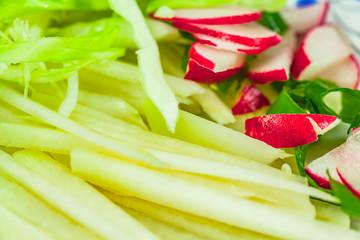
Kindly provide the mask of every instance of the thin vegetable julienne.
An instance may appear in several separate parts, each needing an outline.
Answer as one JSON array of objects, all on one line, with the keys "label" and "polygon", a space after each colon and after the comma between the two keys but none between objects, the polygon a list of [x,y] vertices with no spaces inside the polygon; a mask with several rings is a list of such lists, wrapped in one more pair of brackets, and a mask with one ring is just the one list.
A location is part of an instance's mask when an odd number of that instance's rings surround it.
[{"label": "thin vegetable julienne", "polygon": [[134,33],[135,41],[140,50],[137,51],[138,61],[142,76],[141,81],[144,88],[149,97],[162,114],[170,131],[174,133],[179,113],[178,110],[178,103],[174,95],[164,80],[164,78],[159,56],[159,51],[156,42],[152,36],[147,26],[143,16],[135,0],[109,0],[110,6],[114,11],[126,19],[132,26]]}]

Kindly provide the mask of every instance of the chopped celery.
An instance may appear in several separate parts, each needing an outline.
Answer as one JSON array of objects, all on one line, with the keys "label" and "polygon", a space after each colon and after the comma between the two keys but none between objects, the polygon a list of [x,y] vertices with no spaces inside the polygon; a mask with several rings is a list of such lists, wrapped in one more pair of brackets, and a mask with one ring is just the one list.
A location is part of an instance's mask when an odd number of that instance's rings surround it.
[{"label": "chopped celery", "polygon": [[94,48],[95,42],[100,42],[110,38],[111,40],[111,35],[107,34],[102,34],[100,39],[96,39],[93,43],[94,39],[85,37],[83,39],[79,38],[67,39],[55,37],[41,38],[24,42],[13,43],[3,44],[5,43],[0,44],[0,61],[10,63],[37,62],[64,62],[78,60],[88,60],[110,58],[118,57],[124,54],[124,50],[117,48]]},{"label": "chopped celery", "polygon": [[140,115],[137,110],[125,101],[119,97],[114,97],[93,93],[86,91],[79,91],[78,99],[79,103],[81,103],[87,106],[95,109],[99,111],[118,118],[122,119],[131,123],[139,126],[147,130],[147,128]]},{"label": "chopped celery", "polygon": [[109,0],[110,7],[117,13],[130,23],[134,32],[134,39],[139,49],[137,52],[142,84],[148,96],[164,117],[167,126],[170,131],[174,133],[179,113],[178,112],[178,103],[170,89],[164,80],[163,73],[159,57],[158,47],[147,26],[144,18],[135,0]]},{"label": "chopped celery", "polygon": [[0,230],[0,235],[2,239],[26,239],[47,240],[52,240],[53,238],[49,235],[38,229],[31,224],[26,221],[7,209],[0,205],[0,223],[1,221]]},{"label": "chopped celery", "polygon": [[[137,46],[135,42],[134,35],[131,25],[128,22],[121,18],[111,17],[113,18],[105,18],[91,22],[79,22],[63,28],[59,29],[53,29],[52,35],[67,37],[71,37],[80,36],[87,34],[93,31],[99,31],[99,29],[105,29],[112,26],[116,26],[121,27],[119,31],[113,46],[135,48]],[[154,38],[158,41],[181,41],[181,36],[178,30],[172,26],[161,21],[145,18],[146,22]]]},{"label": "chopped celery", "polygon": [[99,193],[83,180],[73,175],[64,167],[44,153],[25,150],[16,153],[14,158],[0,151],[0,171],[4,173],[23,185],[55,208],[59,210],[82,225],[90,229],[99,236],[108,239],[130,238],[137,239],[158,239],[149,232],[127,214]]},{"label": "chopped celery", "polygon": [[206,89],[204,93],[195,95],[193,97],[200,105],[203,108],[204,112],[208,114],[210,118],[211,118],[216,122],[223,125],[228,124],[235,122],[235,118],[232,113],[231,109],[224,103],[220,100],[220,99],[212,90],[208,89]]},{"label": "chopped celery", "polygon": [[88,181],[116,192],[124,190],[128,191],[140,198],[149,201],[185,212],[208,218],[228,224],[271,236],[286,239],[329,239],[333,240],[340,239],[359,239],[360,233],[320,221],[311,219],[288,212],[284,209],[279,209],[249,200],[241,199],[224,194],[210,187],[197,184],[174,177],[158,171],[130,163],[126,161],[109,157],[89,150],[82,149],[78,149],[71,152],[71,166],[73,171]]},{"label": "chopped celery", "polygon": [[81,139],[65,132],[47,128],[27,125],[26,124],[6,123],[0,123],[0,145],[9,146],[20,148],[25,148],[35,150],[45,151],[59,153],[64,153],[69,154],[72,149],[82,146],[84,147],[87,146],[98,149],[95,145]]},{"label": "chopped celery", "polygon": [[212,122],[187,112],[180,111],[180,116],[175,133],[169,133],[164,125],[164,121],[158,111],[151,103],[147,102],[145,106],[146,116],[152,130],[158,133],[162,134],[207,147],[247,158],[267,164],[279,158],[285,158],[291,156],[280,149],[276,149],[266,144],[265,143],[249,137],[241,133]]},{"label": "chopped celery", "polygon": [[71,76],[69,77],[67,83],[68,83],[67,90],[65,97],[59,107],[58,112],[63,115],[67,117],[69,117],[75,108],[76,107],[78,95],[79,87],[78,73],[76,72]]},{"label": "chopped celery", "polygon": [[179,228],[163,222],[139,212],[128,208],[124,208],[124,210],[134,217],[136,219],[145,226],[161,238],[161,239],[166,240],[182,239],[183,240],[202,240],[204,239],[200,237],[183,229]]},{"label": "chopped celery", "polygon": [[55,239],[65,239],[72,240],[85,239],[94,240],[99,239],[81,226],[72,221],[37,198],[13,181],[7,180],[0,176],[0,206],[6,207],[6,208],[33,225],[40,230],[51,236]]},{"label": "chopped celery", "polygon": [[236,240],[242,239],[249,240],[270,240],[275,238],[243,229],[228,225],[209,219],[189,214],[159,205],[150,202],[135,198],[134,197],[117,195],[107,191],[102,191],[106,196],[116,203],[122,206],[141,212],[161,221],[163,221],[170,225],[185,229],[198,235],[206,239],[217,240],[217,239]]},{"label": "chopped celery", "polygon": [[[121,81],[135,83],[139,83],[140,79],[141,69],[131,64],[123,62],[117,61],[113,61],[109,60],[111,61],[106,61],[98,62],[91,64],[84,68],[94,71]],[[186,98],[195,94],[199,94],[204,93],[205,89],[198,84],[194,82],[184,80],[184,79],[173,76],[172,75],[164,74],[164,78],[167,83],[171,88],[174,93],[178,96]]]},{"label": "chopped celery", "polygon": [[142,161],[149,164],[161,165],[162,163],[152,157],[144,151],[136,147],[127,144],[120,141],[116,141],[103,135],[86,128],[79,124],[35,102],[20,95],[19,93],[3,84],[0,84],[0,98],[4,101],[29,114],[47,123],[74,134],[93,143],[97,144],[113,152],[113,153],[122,155],[132,160],[138,161]]},{"label": "chopped celery", "polygon": [[160,7],[165,6],[172,8],[179,8],[200,7],[210,7],[225,4],[236,4],[250,7],[257,8],[268,11],[279,11],[285,6],[286,0],[151,0],[147,7],[146,11],[149,13],[153,12],[159,9]]}]

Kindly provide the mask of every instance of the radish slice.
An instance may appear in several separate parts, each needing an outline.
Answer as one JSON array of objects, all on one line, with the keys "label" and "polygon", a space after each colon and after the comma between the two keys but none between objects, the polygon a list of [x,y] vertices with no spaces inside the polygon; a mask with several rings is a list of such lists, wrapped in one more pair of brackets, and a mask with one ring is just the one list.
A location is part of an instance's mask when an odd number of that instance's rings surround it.
[{"label": "radish slice", "polygon": [[256,23],[245,24],[241,25],[220,25],[222,26],[214,25],[186,24],[185,23],[174,23],[174,26],[182,30],[187,31],[194,33],[198,33],[207,35],[211,36],[236,43],[237,43],[252,47],[259,47],[264,48],[273,46],[281,42],[281,36],[270,30]]},{"label": "radish slice", "polygon": [[353,194],[359,198],[360,198],[360,179],[359,175],[360,171],[360,161],[358,161],[356,165],[338,168],[337,167],[337,172],[341,180],[344,184]]},{"label": "radish slice", "polygon": [[276,148],[290,148],[308,144],[317,141],[317,135],[321,135],[335,127],[340,121],[337,117],[325,115],[309,114],[275,114],[273,115],[268,115],[247,119],[245,125],[246,135],[262,141]]},{"label": "radish slice", "polygon": [[236,52],[241,52],[246,54],[255,55],[259,54],[266,50],[268,48],[251,47],[244,45],[225,40],[207,35],[195,33],[193,33],[193,35],[197,40],[199,42],[213,47],[217,49],[226,50]]},{"label": "radish slice", "polygon": [[295,43],[295,38],[294,34],[289,30],[284,37],[282,42],[278,45],[271,48],[258,56],[256,60],[251,64],[249,68],[248,77],[253,81],[257,83],[264,84],[269,82],[278,81],[287,81],[289,78],[290,67],[292,60],[294,51]]},{"label": "radish slice", "polygon": [[216,73],[219,72],[223,72],[227,70],[237,68],[235,69],[241,68],[245,65],[246,55],[241,53],[236,53],[228,51],[220,50],[207,46],[196,41],[191,47],[189,53],[189,57],[203,67],[211,70]]},{"label": "radish slice", "polygon": [[284,19],[292,29],[294,31],[299,34],[305,33],[310,29],[318,25],[323,24],[326,18],[328,11],[329,7],[329,3],[325,1],[320,3],[295,9],[290,9],[282,11],[281,14]]},{"label": "radish slice", "polygon": [[355,57],[352,54],[351,56],[347,58],[341,62],[336,66],[331,67],[325,70],[321,73],[316,76],[322,78],[335,82],[339,86],[344,88],[357,89],[357,88],[359,84],[359,75],[360,69],[359,64]]},{"label": "radish slice", "polygon": [[349,169],[358,169],[360,162],[360,141],[356,135],[352,134],[345,143],[336,148],[324,155],[317,159],[313,161],[307,166],[305,170],[309,177],[310,177],[320,186],[327,189],[331,188],[327,173],[327,169],[331,177],[336,181],[340,183],[345,183],[339,175],[339,171],[342,174],[343,178],[348,180],[352,182],[352,175],[349,171],[353,171]]},{"label": "radish slice", "polygon": [[234,115],[238,115],[258,111],[256,110],[260,109],[265,106],[269,106],[270,104],[269,100],[265,97],[259,89],[254,85],[248,86],[250,85],[245,85],[241,92],[242,92],[241,96],[233,107],[232,106],[232,111]]},{"label": "radish slice", "polygon": [[301,80],[308,80],[314,78],[318,74],[322,72],[329,67],[336,66],[352,54],[352,49],[336,27],[331,24],[319,26],[314,28],[306,34],[300,46],[295,55],[291,68],[291,72],[296,79]]},{"label": "radish slice", "polygon": [[201,83],[208,84],[218,83],[223,81],[229,78],[234,75],[239,71],[240,71],[242,67],[239,68],[229,69],[222,72],[218,72],[216,73],[211,70],[200,65],[195,61],[191,59],[190,59],[188,64],[186,73],[184,78],[188,80],[190,80]]},{"label": "radish slice", "polygon": [[166,9],[166,11],[160,8],[152,17],[161,20],[184,23],[202,24],[213,25],[220,25],[241,24],[258,21],[261,17],[262,11],[254,9],[244,7],[236,6],[219,6],[221,7],[203,8],[194,8],[178,9],[174,10]]}]

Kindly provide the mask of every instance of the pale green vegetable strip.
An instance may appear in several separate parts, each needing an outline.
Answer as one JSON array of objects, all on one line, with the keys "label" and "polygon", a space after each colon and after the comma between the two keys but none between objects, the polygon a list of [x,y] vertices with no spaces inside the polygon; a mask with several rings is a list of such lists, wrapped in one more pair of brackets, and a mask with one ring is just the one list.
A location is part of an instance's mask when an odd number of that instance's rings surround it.
[{"label": "pale green vegetable strip", "polygon": [[169,165],[167,168],[198,174],[207,175],[226,179],[230,179],[260,184],[266,186],[312,196],[326,201],[338,203],[337,199],[327,193],[298,182],[290,175],[286,179],[279,177],[268,175],[260,171],[245,169],[240,167],[228,165],[223,163],[173,153],[162,151],[149,149],[148,151],[153,154],[156,158],[161,160]]},{"label": "pale green vegetable strip", "polygon": [[161,165],[161,163],[139,148],[131,146],[127,144],[107,137],[103,135],[84,127],[77,123],[35,102],[22,96],[19,93],[3,84],[0,84],[0,99],[17,108],[47,123],[57,127],[105,148],[112,151],[114,153],[128,158],[135,161],[142,161],[149,164]]},{"label": "pale green vegetable strip", "polygon": [[57,38],[39,38],[39,39],[23,42],[7,44],[0,44],[0,61],[10,63],[35,62],[64,62],[76,60],[83,60],[104,59],[116,57],[120,56],[124,54],[124,49],[113,49],[113,48],[102,50],[94,50],[71,48],[73,46],[64,47],[64,43],[61,39]]},{"label": "pale green vegetable strip", "polygon": [[176,130],[173,134],[167,131],[162,117],[149,101],[145,106],[145,111],[148,122],[152,131],[186,141],[224,152],[230,153],[236,155],[266,164],[268,164],[279,158],[285,158],[290,156],[282,150],[270,146],[263,142],[245,135],[241,133],[225,127],[190,113],[180,110],[180,116]]},{"label": "pale green vegetable strip", "polygon": [[[105,75],[123,81],[134,83],[139,83],[141,78],[140,73],[140,69],[136,66],[128,63],[117,61],[113,61],[109,60],[109,61],[96,62],[85,67],[85,68]],[[175,94],[182,97],[187,97],[191,96],[195,94],[201,94],[205,92],[204,88],[198,84],[194,82],[185,80],[168,74],[164,74],[164,78],[167,83]]]},{"label": "pale green vegetable strip", "polygon": [[[165,168],[181,171],[243,181],[254,184],[255,183],[261,184],[265,186],[272,187],[276,184],[276,188],[313,196],[317,198],[333,202],[337,201],[328,194],[316,189],[309,187],[304,183],[299,183],[293,175],[288,176],[277,170],[269,167],[252,163],[247,163],[243,160],[234,158],[240,166],[217,162],[221,159],[225,160],[230,157],[224,154],[219,154],[215,151],[174,139],[173,144],[171,139],[153,134],[149,132],[149,136],[145,131],[139,131],[129,125],[112,124],[103,119],[96,119],[92,120],[87,116],[76,114],[75,119],[87,119],[79,122],[87,126],[91,127],[95,130],[116,138],[123,140],[140,147],[150,152],[169,165]],[[86,147],[106,152],[106,150],[65,132],[46,128],[18,124],[0,123],[0,145],[58,153],[69,154],[71,150],[81,147]],[[189,149],[189,154],[199,153],[199,157],[191,157],[183,154],[181,149]],[[176,151],[179,153],[162,152],[167,149],[171,151]],[[159,149],[158,152],[151,149]]]},{"label": "pale green vegetable strip", "polygon": [[107,114],[124,120],[128,122],[141,127],[147,130],[147,128],[140,115],[136,109],[129,104],[124,100],[119,97],[115,97],[104,95],[102,95],[82,90],[79,91],[78,99],[79,103],[81,103],[87,106],[95,109],[99,111]]},{"label": "pale green vegetable strip", "polygon": [[0,223],[1,221],[0,229],[0,238],[5,240],[25,240],[29,239],[44,240],[52,240],[52,238],[29,223],[12,212],[0,205]]},{"label": "pale green vegetable strip", "polygon": [[142,213],[129,208],[125,208],[123,209],[127,212],[140,222],[150,230],[160,237],[163,240],[206,240],[206,239],[182,229],[181,229],[169,224],[167,224],[152,217],[146,215]]},{"label": "pale green vegetable strip", "polygon": [[9,123],[0,123],[0,145],[12,147],[22,148],[59,153],[69,154],[71,150],[80,146],[85,147],[95,148],[100,150],[101,148],[96,145],[75,136],[71,134],[65,132],[47,128],[27,125],[23,124]]},{"label": "pale green vegetable strip", "polygon": [[[103,29],[109,26],[119,26],[120,28],[114,46],[129,48],[136,48],[136,43],[135,43],[133,30],[131,24],[121,18],[104,18],[96,21],[90,22],[78,22],[69,26],[64,27],[53,33],[51,35],[61,36],[66,37],[70,37],[81,36],[87,34],[92,31],[98,31],[99,29]],[[179,42],[184,41],[179,33],[179,30],[172,26],[162,21],[149,18],[145,18],[146,22],[154,38],[158,41],[172,41]]]},{"label": "pale green vegetable strip", "polygon": [[69,117],[75,108],[77,103],[78,94],[79,88],[79,84],[78,73],[76,72],[71,76],[69,77],[67,83],[68,83],[67,90],[65,97],[63,101],[59,107],[58,112],[64,116]]},{"label": "pale green vegetable strip", "polygon": [[122,206],[141,212],[166,223],[170,225],[178,227],[194,233],[207,239],[217,240],[221,239],[232,240],[265,240],[276,239],[269,236],[267,236],[228,225],[205,218],[182,212],[159,205],[133,197],[127,196],[116,195],[110,192],[102,190],[102,193],[116,203]]},{"label": "pale green vegetable strip", "polygon": [[317,200],[313,199],[312,200],[312,204],[315,206],[316,210],[316,218],[320,220],[335,224],[341,226],[345,228],[350,228],[350,216],[345,213],[342,211],[340,206]]},{"label": "pale green vegetable strip", "polygon": [[71,152],[71,166],[73,171],[88,181],[116,192],[124,189],[130,191],[139,198],[182,211],[205,217],[228,224],[264,234],[284,239],[303,240],[313,239],[314,240],[336,240],[340,239],[355,240],[360,238],[360,233],[330,224],[295,215],[282,209],[278,209],[248,200],[236,198],[222,193],[209,187],[199,185],[170,176],[169,175],[121,160],[105,156],[89,150],[79,149]]},{"label": "pale green vegetable strip", "polygon": [[87,239],[92,240],[99,239],[79,225],[53,209],[36,197],[31,194],[14,182],[7,180],[0,175],[0,205],[6,208],[33,225],[40,230],[55,238],[55,239],[62,240],[64,239],[71,240]]},{"label": "pale green vegetable strip", "polygon": [[222,125],[223,125],[235,122],[235,118],[228,106],[220,100],[220,99],[212,90],[208,89],[207,88],[203,94],[199,94],[192,96],[200,105],[204,111],[206,113],[216,122]]},{"label": "pale green vegetable strip", "polygon": [[167,126],[171,132],[175,131],[176,124],[178,117],[178,104],[173,93],[164,80],[163,72],[161,66],[159,55],[158,47],[147,26],[144,18],[135,0],[109,0],[109,4],[111,8],[129,22],[133,27],[135,41],[140,50],[137,51],[139,67],[141,71],[141,81],[146,93],[154,104],[159,110],[164,117]]},{"label": "pale green vegetable strip", "polygon": [[147,229],[143,228],[140,224],[81,179],[73,175],[65,168],[45,154],[40,152],[34,152],[26,150],[15,153],[15,159],[3,152],[0,152],[0,171],[14,179],[23,185],[51,205],[76,221],[94,232],[105,239],[113,240],[124,239],[157,239]]}]

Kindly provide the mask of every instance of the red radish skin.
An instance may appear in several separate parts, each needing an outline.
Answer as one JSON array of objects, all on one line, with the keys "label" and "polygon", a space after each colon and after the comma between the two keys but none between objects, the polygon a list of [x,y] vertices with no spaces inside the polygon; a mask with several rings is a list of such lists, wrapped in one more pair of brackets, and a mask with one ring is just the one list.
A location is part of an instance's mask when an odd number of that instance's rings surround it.
[{"label": "red radish skin", "polygon": [[174,23],[174,26],[182,30],[191,32],[192,33],[196,33],[203,34],[240,44],[246,45],[246,46],[263,48],[270,47],[276,45],[281,42],[281,36],[270,30],[256,23],[252,23],[239,25],[221,25],[223,26],[211,25],[190,24],[182,23]]},{"label": "red radish skin", "polygon": [[[268,115],[247,119],[245,123],[245,134],[249,136],[262,141],[276,148],[290,148],[308,144],[317,141],[317,135],[325,133],[325,129],[328,131],[337,125],[340,121],[335,116],[306,114],[275,114],[273,115]],[[317,131],[323,127],[320,126],[327,126],[327,128],[323,128],[321,132]],[[320,118],[323,121],[319,122]]]},{"label": "red radish skin", "polygon": [[318,184],[318,186],[325,189],[329,189],[330,191],[331,187],[331,186],[328,178],[322,177],[317,175],[307,168],[306,167],[305,171],[308,176]]},{"label": "red radish skin", "polygon": [[264,84],[269,82],[278,81],[287,81],[289,78],[290,67],[292,60],[294,51],[295,43],[295,37],[292,31],[288,31],[284,37],[282,42],[278,46],[273,47],[261,54],[253,61],[249,67],[248,77],[253,81],[260,84]]},{"label": "red radish skin", "polygon": [[352,54],[352,50],[347,41],[343,37],[337,28],[334,25],[328,24],[315,27],[306,34],[295,55],[291,68],[292,75],[298,80],[307,80],[312,79],[321,72],[330,67],[335,66]]},{"label": "red radish skin", "polygon": [[190,58],[188,65],[186,73],[184,78],[188,80],[190,80],[201,83],[208,84],[212,84],[221,82],[231,77],[241,70],[242,67],[233,69],[230,69],[223,72],[218,72],[216,73],[200,65],[196,62],[191,59]]},{"label": "red radish skin", "polygon": [[241,24],[253,22],[258,21],[261,17],[263,11],[237,6],[221,6],[223,7],[201,8],[195,8],[177,9],[173,10],[173,17],[161,16],[161,12],[156,12],[151,16],[156,19],[174,22],[185,23],[201,24],[212,25],[222,25]]},{"label": "red radish skin", "polygon": [[334,82],[340,87],[353,89],[357,89],[359,84],[359,75],[360,69],[359,64],[355,57],[352,54],[351,56],[341,62],[336,66],[330,67],[331,68],[325,70],[316,77],[318,77],[333,81]]},{"label": "red radish skin", "polygon": [[360,199],[360,180],[359,173],[360,171],[359,162],[358,165],[356,169],[352,168],[347,168],[347,170],[341,169],[341,171],[338,167],[337,172],[340,178],[343,183],[354,195]]},{"label": "red radish skin", "polygon": [[268,49],[268,48],[251,47],[244,45],[225,40],[202,34],[193,33],[193,35],[197,40],[199,42],[203,44],[205,44],[217,49],[230,51],[234,52],[238,52],[251,55],[256,55],[261,53]]},{"label": "red radish skin", "polygon": [[255,85],[245,85],[243,89],[242,88],[242,93],[240,98],[232,108],[232,111],[234,115],[238,115],[257,111],[257,110],[262,108],[263,107],[271,105],[269,101]]},{"label": "red radish skin", "polygon": [[[358,153],[360,152],[360,142],[358,138],[358,134],[352,134],[345,143],[334,149],[317,159],[311,162],[305,169],[305,170],[309,177],[313,179],[318,185],[324,188],[329,189],[331,188],[327,173],[328,170],[330,175],[336,182],[343,183],[341,176],[339,176],[338,171],[339,169],[345,173],[350,170],[354,169],[358,169],[359,172],[360,156]],[[342,174],[345,175],[352,175],[350,174]]]},{"label": "red radish skin", "polygon": [[189,57],[203,67],[207,68],[215,73],[219,72],[223,72],[230,69],[235,69],[242,68],[245,64],[246,59],[246,55],[241,53],[236,53],[228,51],[220,50],[213,48],[198,42],[194,42],[189,51]]},{"label": "red radish skin", "polygon": [[326,0],[325,2],[323,2],[299,8],[293,9],[287,9],[282,11],[281,14],[284,19],[292,29],[294,31],[299,34],[303,34],[315,26],[320,25],[324,23],[329,9],[329,4]]}]

